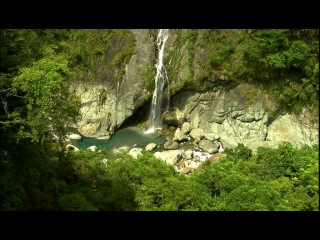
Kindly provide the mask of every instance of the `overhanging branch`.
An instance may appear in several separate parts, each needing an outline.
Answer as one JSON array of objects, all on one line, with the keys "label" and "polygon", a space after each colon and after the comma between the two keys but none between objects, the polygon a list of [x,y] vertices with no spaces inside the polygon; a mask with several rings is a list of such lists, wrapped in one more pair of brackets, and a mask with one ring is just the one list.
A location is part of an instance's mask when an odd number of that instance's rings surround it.
[{"label": "overhanging branch", "polygon": [[11,121],[0,121],[0,124],[13,124],[22,123],[20,124],[24,123],[28,123],[24,120],[13,120]]}]

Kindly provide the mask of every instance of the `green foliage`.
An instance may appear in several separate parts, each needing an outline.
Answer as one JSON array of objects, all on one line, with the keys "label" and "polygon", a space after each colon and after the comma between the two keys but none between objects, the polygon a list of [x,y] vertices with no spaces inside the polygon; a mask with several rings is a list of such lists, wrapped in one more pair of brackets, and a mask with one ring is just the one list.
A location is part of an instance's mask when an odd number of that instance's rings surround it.
[{"label": "green foliage", "polygon": [[243,38],[242,34],[243,30],[220,30],[204,29],[199,34],[199,38],[196,44],[197,48],[205,50],[207,54],[197,60],[199,67],[197,79],[198,84],[204,84],[204,82],[210,83],[211,85],[215,83],[209,80],[219,77],[222,75],[226,76],[231,79],[235,78],[235,74],[240,64],[238,54],[238,47],[242,45],[240,43]]},{"label": "green foliage", "polygon": [[142,79],[144,88],[150,91],[153,91],[154,89],[154,85],[155,85],[154,81],[156,74],[156,68],[154,67],[147,67],[142,74]]},{"label": "green foliage", "polygon": [[221,193],[221,190],[219,186],[221,180],[228,176],[228,172],[231,171],[233,163],[227,159],[223,158],[213,167],[209,164],[205,164],[197,171],[190,177],[193,178],[198,182],[207,187],[210,191],[212,197],[219,197]]},{"label": "green foliage", "polygon": [[33,62],[38,60],[46,56],[57,54],[63,50],[64,43],[68,36],[70,30],[58,29],[2,29],[0,32],[1,53],[0,54],[1,67],[0,65],[1,72],[5,71],[12,72],[16,72],[19,67],[28,66]]},{"label": "green foliage", "polygon": [[[242,58],[244,65],[243,69],[240,73],[241,78],[261,82],[271,86],[271,92],[281,107],[299,112],[303,106],[310,105],[316,110],[318,107],[318,86],[319,78],[317,74],[317,70],[313,71],[314,67],[318,66],[319,52],[318,44],[318,40],[316,36],[302,30],[257,30],[247,37],[241,46]],[[304,37],[300,34],[304,32]],[[300,35],[299,38],[295,36]]]},{"label": "green foliage", "polygon": [[[25,210],[102,211],[208,211],[216,210],[235,211],[313,211],[319,209],[318,179],[318,147],[305,147],[301,149],[295,149],[289,144],[283,144],[277,149],[259,148],[257,154],[252,156],[245,146],[239,146],[233,151],[229,151],[227,157],[222,159],[213,165],[204,163],[200,169],[188,176],[176,173],[173,168],[161,160],[154,157],[152,153],[146,152],[136,159],[124,152],[117,155],[115,159],[108,159],[107,164],[101,162],[109,153],[105,151],[95,152],[84,150],[62,154],[57,162],[56,155],[60,152],[52,145],[45,145],[42,150],[33,142],[34,149],[26,143],[20,143],[22,155],[15,155],[15,162],[2,162],[1,195],[1,210]],[[52,157],[47,156],[48,152],[55,153]]]},{"label": "green foliage", "polygon": [[195,44],[197,39],[198,33],[198,31],[194,29],[189,29],[186,34],[187,48],[189,57],[188,61],[189,67],[191,74],[190,78],[192,79],[194,77],[194,73],[193,60],[195,55],[195,51],[196,49]]},{"label": "green foliage", "polygon": [[66,42],[65,43],[66,52],[64,54],[68,60],[71,67],[81,70],[89,70],[93,69],[96,63],[105,59],[105,53],[106,45],[108,44],[111,37],[115,30],[91,29],[72,29]]},{"label": "green foliage", "polygon": [[131,160],[134,164],[135,162],[134,170],[131,175],[133,179],[129,179],[132,180],[136,183],[142,183],[145,179],[152,178],[163,179],[176,174],[173,168],[168,165],[164,162],[154,157],[152,153],[148,152],[146,152],[136,160]]},{"label": "green foliage", "polygon": [[24,188],[20,182],[15,179],[11,172],[14,169],[7,169],[6,172],[2,172],[0,184],[1,193],[0,194],[1,198],[0,203],[0,210],[3,211],[14,211],[20,209],[26,196],[26,193]]},{"label": "green foliage", "polygon": [[221,45],[215,52],[211,53],[209,60],[212,67],[220,66],[230,55],[231,54],[233,53],[234,49],[232,47],[223,45],[221,43]]},{"label": "green foliage", "polygon": [[[135,190],[135,200],[140,210],[151,210],[155,211],[164,210],[170,211],[175,210],[207,210],[210,204],[210,198],[206,188],[194,182],[189,181],[183,177],[182,178],[175,172],[173,168],[162,161],[154,157],[152,153],[146,152],[137,159],[128,158],[128,156],[124,155],[122,161],[113,163],[110,167],[109,174],[115,175],[114,169],[117,169],[117,176],[128,180]],[[121,169],[117,168],[122,165]]]},{"label": "green foliage", "polygon": [[210,210],[210,205],[211,199],[207,188],[198,183],[185,178],[179,178],[172,176],[164,179],[166,181],[156,178],[147,178],[143,183],[137,190],[137,201],[139,204],[141,210],[154,211],[193,211]]},{"label": "green foliage", "polygon": [[126,66],[129,62],[130,59],[134,53],[136,44],[136,40],[132,32],[131,32],[127,30],[116,31],[116,35],[119,41],[119,46],[121,46],[118,52],[116,52],[110,64],[109,68],[115,72],[115,77],[118,81],[122,80],[124,74],[125,74],[126,70]]},{"label": "green foliage", "polygon": [[14,86],[18,88],[27,93],[26,97],[28,101],[27,109],[32,109],[34,105],[38,106],[44,111],[48,111],[49,106],[50,102],[52,102],[56,96],[55,94],[60,93],[63,82],[65,78],[69,77],[71,73],[66,65],[45,59],[43,59],[33,64],[33,67],[29,68],[21,68],[21,74],[15,79]]},{"label": "green foliage", "polygon": [[233,150],[226,150],[227,156],[214,165],[207,164],[203,164],[201,168],[193,174],[190,178],[204,185],[210,190],[213,201],[212,210],[230,210],[234,211],[265,210],[270,211],[287,210],[291,211],[296,210],[309,211],[318,209],[318,202],[319,197],[318,190],[319,173],[318,166],[318,146],[311,147],[306,146],[301,149],[293,148],[290,143],[281,144],[278,149],[258,148],[257,155],[252,155],[250,151],[245,147],[241,145]]},{"label": "green foliage", "polygon": [[111,67],[113,68],[116,67],[120,67],[124,62],[124,64],[128,63],[134,51],[135,47],[134,43],[130,48],[128,48],[124,51],[117,53],[111,63]]},{"label": "green foliage", "polygon": [[73,172],[77,175],[77,179],[81,181],[87,182],[91,182],[94,178],[98,178],[102,176],[107,171],[105,170],[104,165],[101,160],[103,159],[106,153],[104,152],[94,152],[86,150],[80,150],[82,151],[74,152],[72,151],[67,153],[65,161],[70,164],[71,164],[71,168]]},{"label": "green foliage", "polygon": [[[64,175],[68,176],[73,176],[70,182],[73,191],[81,192],[85,197],[87,201],[99,210],[110,211],[117,211],[136,210],[136,204],[134,201],[134,190],[131,182],[129,182],[126,174],[130,169],[130,164],[128,161],[128,166],[122,164],[122,160],[108,160],[107,168],[102,161],[108,153],[104,151],[98,152],[94,152],[83,150],[76,152],[69,152],[64,161],[68,166]],[[124,161],[130,160],[130,156],[124,157]]]},{"label": "green foliage", "polygon": [[225,200],[225,210],[238,211],[267,211],[284,210],[282,206],[282,200],[280,194],[274,189],[272,185],[268,184],[265,182],[257,182],[251,185],[248,184],[240,186],[233,191],[229,194],[227,196]]},{"label": "green foliage", "polygon": [[[189,55],[189,68],[192,76],[184,80],[188,84],[200,89],[214,88],[216,84],[224,84],[218,80],[222,76],[228,80],[224,89],[228,86],[233,86],[230,82],[241,83],[262,84],[280,107],[288,110],[298,112],[305,106],[310,106],[317,115],[318,111],[319,93],[319,77],[318,73],[319,65],[319,30],[313,29],[273,29],[251,30],[233,30],[188,30],[184,42],[188,42],[187,46]],[[197,72],[193,73],[195,65],[197,68]]]},{"label": "green foliage", "polygon": [[291,46],[289,50],[286,53],[288,61],[288,64],[296,68],[303,66],[303,64],[306,58],[308,58],[310,50],[308,45],[303,41],[299,40],[300,41],[293,41]]},{"label": "green foliage", "polygon": [[95,211],[99,210],[88,202],[83,194],[78,192],[74,192],[74,193],[65,194],[60,197],[59,196],[58,205],[58,210],[65,211],[80,211],[78,210],[85,211]]},{"label": "green foliage", "polygon": [[236,160],[241,160],[239,159],[245,160],[249,160],[252,156],[252,150],[245,146],[243,145],[245,144],[240,143],[236,148],[232,149],[226,149],[226,154],[230,155],[229,158],[232,158]]},{"label": "green foliage", "polygon": [[[51,144],[46,143],[41,146],[35,143],[31,143],[24,138],[20,143],[9,145],[6,150],[12,154],[0,160],[1,165],[0,192],[0,210],[54,210],[55,197],[66,188],[63,181],[57,178],[57,173],[56,171],[58,164],[55,157],[50,155],[54,152]],[[52,183],[59,187],[55,189],[52,188]]]},{"label": "green foliage", "polygon": [[32,136],[32,139],[36,141],[42,142],[45,133],[52,130],[62,136],[62,127],[69,122],[75,120],[78,114],[77,107],[78,103],[75,97],[70,95],[67,89],[66,80],[70,77],[71,73],[66,65],[61,63],[46,59],[43,59],[34,63],[32,67],[28,68],[22,68],[19,76],[14,79],[13,85],[18,93],[24,94],[23,98],[25,98],[28,115],[28,124],[29,129],[26,134],[24,125],[20,127],[19,137],[27,137]]}]

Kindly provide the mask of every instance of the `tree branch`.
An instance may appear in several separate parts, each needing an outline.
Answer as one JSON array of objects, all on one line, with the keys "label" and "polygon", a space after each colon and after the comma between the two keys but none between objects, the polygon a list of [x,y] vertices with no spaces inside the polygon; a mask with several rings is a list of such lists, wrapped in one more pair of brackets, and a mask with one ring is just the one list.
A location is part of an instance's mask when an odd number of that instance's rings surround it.
[{"label": "tree branch", "polygon": [[23,123],[27,123],[27,121],[23,120],[14,120],[10,121],[0,121],[0,124],[10,124]]}]

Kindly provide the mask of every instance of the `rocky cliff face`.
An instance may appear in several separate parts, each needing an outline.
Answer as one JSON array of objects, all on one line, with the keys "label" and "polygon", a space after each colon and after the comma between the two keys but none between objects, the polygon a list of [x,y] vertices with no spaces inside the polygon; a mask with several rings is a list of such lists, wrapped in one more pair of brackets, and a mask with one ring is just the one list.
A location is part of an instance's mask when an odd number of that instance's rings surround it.
[{"label": "rocky cliff face", "polygon": [[[183,112],[186,122],[190,123],[192,128],[200,128],[206,133],[211,133],[219,135],[224,148],[237,146],[240,142],[252,149],[262,146],[274,147],[284,141],[289,141],[299,148],[304,144],[312,145],[318,143],[318,121],[312,124],[310,115],[306,109],[298,116],[286,113],[280,111],[261,88],[247,84],[242,84],[228,90],[225,86],[230,82],[223,74],[206,80],[203,85],[196,89],[189,85],[190,81],[201,77],[200,64],[208,58],[205,50],[199,47],[190,52],[190,39],[186,30],[171,30],[169,39],[166,44],[165,61],[170,83],[171,95],[170,106],[175,107]],[[153,92],[146,88],[144,76],[148,69],[153,69],[156,57],[155,46],[155,37],[150,34],[150,30],[132,30],[136,41],[136,45],[134,53],[125,67],[124,74],[120,80],[117,79],[119,68],[99,76],[99,81],[89,83],[85,81],[75,83],[71,88],[81,99],[81,111],[82,119],[75,125],[81,134],[88,137],[107,138],[128,118],[135,114],[138,108],[144,104],[148,104]],[[114,39],[107,47],[107,52],[115,54],[115,49],[121,50],[118,45],[122,42],[118,39]],[[218,90],[210,90],[217,85],[223,86]],[[154,76],[149,76],[148,81],[154,81]],[[192,41],[197,41],[198,35]]]},{"label": "rocky cliff face", "polygon": [[298,116],[292,114],[284,113],[274,116],[274,110],[271,105],[270,100],[263,90],[248,84],[242,84],[229,91],[206,92],[182,91],[172,98],[172,105],[182,110],[192,128],[202,128],[204,132],[218,134],[225,148],[231,148],[236,147],[239,143],[243,143],[250,148],[256,150],[259,146],[272,147],[276,147],[279,143],[287,141],[292,143],[295,147],[300,147],[305,144],[309,145],[318,144],[318,123],[311,123],[311,117],[306,109]]},{"label": "rocky cliff face", "polygon": [[[77,82],[70,88],[80,97],[81,103],[81,121],[74,125],[82,135],[89,137],[106,138],[116,130],[123,122],[126,118],[131,116],[134,111],[143,104],[152,93],[148,92],[143,86],[143,82],[142,77],[144,70],[151,67],[155,57],[153,49],[153,40],[150,36],[148,30],[132,30],[136,40],[136,47],[133,55],[125,67],[125,72],[121,80],[116,80],[116,74],[121,69],[116,69],[98,77],[102,78],[95,81],[85,81]],[[114,57],[117,52],[112,53],[112,49],[117,48],[121,51],[116,45],[122,44],[119,39],[115,39],[107,47],[106,51],[111,53],[110,58]],[[100,65],[108,65],[108,61]]]}]

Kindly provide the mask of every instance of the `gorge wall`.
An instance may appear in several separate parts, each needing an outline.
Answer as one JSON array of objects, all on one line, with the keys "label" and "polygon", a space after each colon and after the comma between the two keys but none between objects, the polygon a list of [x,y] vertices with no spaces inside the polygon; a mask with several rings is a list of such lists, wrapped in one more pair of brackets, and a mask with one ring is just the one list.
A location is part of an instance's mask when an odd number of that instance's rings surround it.
[{"label": "gorge wall", "polygon": [[[246,84],[242,84],[229,91],[206,92],[184,91],[179,92],[172,100],[172,104],[183,111],[186,121],[190,122],[191,128],[201,128],[207,133],[213,133],[218,135],[225,148],[233,148],[242,143],[255,151],[259,146],[274,147],[285,141],[291,142],[296,147],[301,147],[305,144],[309,145],[318,144],[318,122],[312,122],[310,114],[307,109],[303,110],[300,115],[291,114],[274,109],[271,101],[266,93],[262,90],[254,86]],[[249,96],[248,92],[255,93]]]},{"label": "gorge wall", "polygon": [[[295,147],[300,147],[304,144],[318,144],[318,121],[308,109],[304,108],[299,115],[288,113],[279,108],[263,88],[254,84],[235,84],[224,71],[208,72],[203,64],[209,58],[206,47],[203,43],[203,33],[200,31],[196,34],[187,30],[170,30],[170,35],[167,42],[164,58],[170,84],[170,107],[176,107],[184,113],[185,121],[189,122],[193,128],[201,128],[205,132],[218,134],[225,147],[235,147],[239,143],[243,143],[251,149],[255,149],[260,146],[274,147],[284,141],[290,141]],[[124,65],[113,69],[107,68],[110,64],[110,60],[119,52],[124,51],[126,47],[125,39],[114,38],[106,47],[107,61],[97,64],[96,73],[92,73],[96,81],[90,83],[86,79],[74,82],[70,89],[78,95],[81,101],[81,120],[74,125],[82,135],[89,137],[103,138],[107,139],[112,134],[129,118],[136,115],[142,106],[149,104],[152,95],[157,53],[155,49],[156,30],[137,30],[131,30],[135,40],[134,53]]]},{"label": "gorge wall", "polygon": [[[88,137],[107,138],[124,122],[124,120],[132,115],[134,111],[147,101],[148,97],[152,96],[152,92],[146,90],[143,86],[144,83],[142,75],[145,73],[145,69],[151,68],[154,61],[153,39],[151,38],[148,30],[132,30],[136,41],[136,46],[134,52],[129,61],[125,66],[123,78],[117,79],[116,75],[120,70],[116,68],[112,72],[109,67],[110,61],[117,53],[116,48],[119,52],[124,51],[126,44],[116,37],[106,48],[108,59],[104,62],[99,64],[97,72],[104,72],[102,75],[94,74],[95,81],[87,81],[87,79],[80,81],[75,81],[70,90],[74,92],[79,96],[81,103],[81,120],[75,126],[81,134]],[[99,68],[106,69],[102,71]]]}]

